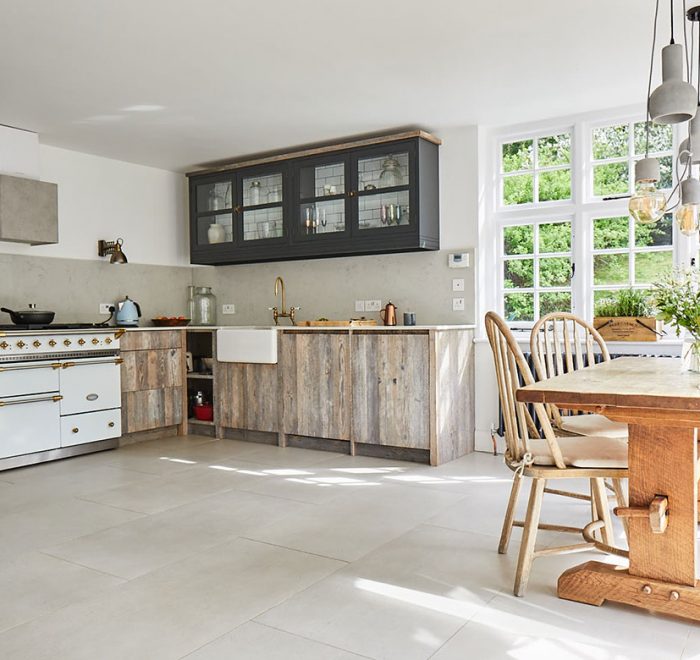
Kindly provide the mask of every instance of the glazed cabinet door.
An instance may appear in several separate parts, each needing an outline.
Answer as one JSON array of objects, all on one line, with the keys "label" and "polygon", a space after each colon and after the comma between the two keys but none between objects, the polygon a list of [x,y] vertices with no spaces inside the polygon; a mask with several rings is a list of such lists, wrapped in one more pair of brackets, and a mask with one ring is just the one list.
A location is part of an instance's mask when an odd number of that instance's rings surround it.
[{"label": "glazed cabinet door", "polygon": [[350,338],[348,333],[302,332],[281,333],[279,351],[280,361],[278,366],[281,370],[281,396],[283,432],[287,434],[335,439],[348,440],[350,436],[351,393],[350,382]]},{"label": "glazed cabinet door", "polygon": [[353,358],[352,365],[353,397],[352,434],[355,442],[421,449],[429,449],[430,392],[429,345],[428,334],[403,334],[371,333],[353,333]]}]

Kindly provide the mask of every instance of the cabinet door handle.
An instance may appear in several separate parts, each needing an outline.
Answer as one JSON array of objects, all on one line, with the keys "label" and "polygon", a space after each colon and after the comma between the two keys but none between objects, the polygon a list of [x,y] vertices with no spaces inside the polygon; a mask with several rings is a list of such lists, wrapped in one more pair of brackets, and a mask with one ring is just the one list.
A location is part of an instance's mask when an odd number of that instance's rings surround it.
[{"label": "cabinet door handle", "polygon": [[111,428],[113,428],[115,425],[116,424],[112,421],[108,423],[108,427]]},{"label": "cabinet door handle", "polygon": [[72,433],[77,434],[79,432],[79,428],[77,427],[73,427],[72,429]]}]

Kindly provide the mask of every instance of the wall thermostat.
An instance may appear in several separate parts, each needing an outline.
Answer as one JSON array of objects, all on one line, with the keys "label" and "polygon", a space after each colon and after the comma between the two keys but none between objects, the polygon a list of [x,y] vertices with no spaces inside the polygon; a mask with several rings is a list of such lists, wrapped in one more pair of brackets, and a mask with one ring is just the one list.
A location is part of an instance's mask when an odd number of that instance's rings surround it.
[{"label": "wall thermostat", "polygon": [[448,266],[451,268],[469,268],[469,253],[450,253],[448,257]]}]

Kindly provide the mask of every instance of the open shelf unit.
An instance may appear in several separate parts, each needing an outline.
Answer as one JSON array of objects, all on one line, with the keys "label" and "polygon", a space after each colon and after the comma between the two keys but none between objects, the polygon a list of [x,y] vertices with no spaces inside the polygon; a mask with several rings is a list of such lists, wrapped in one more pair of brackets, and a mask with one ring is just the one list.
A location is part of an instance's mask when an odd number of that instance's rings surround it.
[{"label": "open shelf unit", "polygon": [[[217,437],[217,408],[215,399],[216,387],[216,354],[215,331],[202,329],[186,330],[186,351],[192,355],[193,372],[187,372],[187,401],[188,433]],[[193,412],[194,400],[198,391],[203,393],[205,401],[212,404],[214,409],[214,419],[210,421],[196,419]],[[204,361],[210,361],[209,365]]]}]

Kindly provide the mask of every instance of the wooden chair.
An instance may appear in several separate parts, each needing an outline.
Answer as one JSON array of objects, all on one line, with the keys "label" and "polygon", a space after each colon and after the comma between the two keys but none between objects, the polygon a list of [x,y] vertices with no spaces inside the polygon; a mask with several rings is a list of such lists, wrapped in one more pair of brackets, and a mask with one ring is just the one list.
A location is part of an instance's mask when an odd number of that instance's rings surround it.
[{"label": "wooden chair", "polygon": [[[506,554],[513,526],[524,527],[515,577],[514,595],[523,596],[534,559],[541,556],[575,552],[602,546],[591,541],[584,528],[540,523],[540,515],[544,494],[562,495],[592,501],[595,505],[594,519],[600,528],[604,547],[614,552],[612,522],[604,480],[610,478],[617,482],[627,477],[627,443],[621,439],[577,436],[557,437],[544,404],[534,404],[534,414],[542,429],[540,433],[527,406],[516,401],[515,395],[518,388],[535,382],[532,374],[522,352],[503,319],[493,312],[488,312],[485,319],[487,335],[492,349],[505,428],[506,451],[505,460],[514,475],[498,549],[499,553]],[[535,545],[538,529],[583,534],[587,542],[536,550]],[[592,496],[547,488],[547,480],[589,478]],[[531,478],[532,482],[525,521],[515,521],[515,509],[523,478]]]},{"label": "wooden chair", "polygon": [[[556,312],[544,316],[535,323],[530,336],[530,346],[533,364],[539,381],[595,364],[594,344],[598,348],[603,361],[609,361],[610,357],[605,341],[594,327],[584,320],[572,314],[563,312]],[[550,404],[546,407],[551,421],[555,429],[578,435],[626,439],[628,434],[627,424],[612,421],[600,414],[571,414]]]}]

